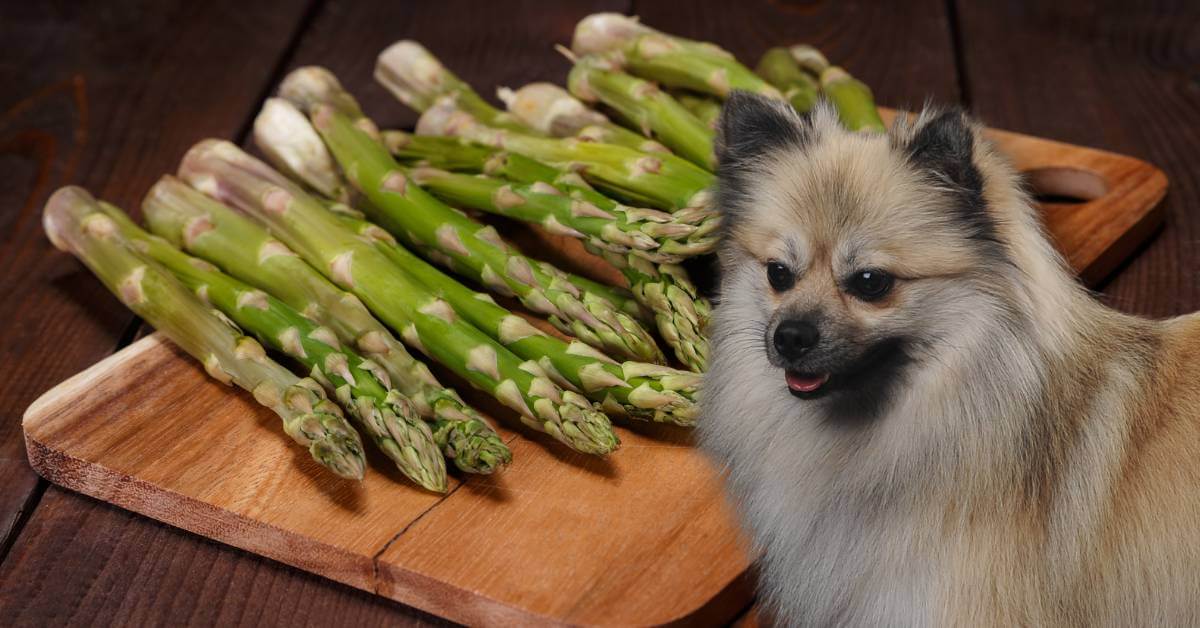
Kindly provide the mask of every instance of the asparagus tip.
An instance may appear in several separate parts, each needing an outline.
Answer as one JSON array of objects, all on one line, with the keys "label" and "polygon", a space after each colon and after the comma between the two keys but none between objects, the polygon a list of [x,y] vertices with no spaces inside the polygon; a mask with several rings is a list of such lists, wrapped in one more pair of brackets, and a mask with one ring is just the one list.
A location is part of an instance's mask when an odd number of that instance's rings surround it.
[{"label": "asparagus tip", "polygon": [[571,48],[579,56],[607,52],[620,48],[639,35],[655,31],[641,24],[636,16],[632,17],[612,12],[602,12],[586,16],[575,27]]},{"label": "asparagus tip", "polygon": [[432,102],[441,91],[446,77],[446,70],[439,60],[420,44],[411,40],[401,40],[387,47],[377,56],[374,74],[375,79],[406,105],[420,112],[431,106]]}]

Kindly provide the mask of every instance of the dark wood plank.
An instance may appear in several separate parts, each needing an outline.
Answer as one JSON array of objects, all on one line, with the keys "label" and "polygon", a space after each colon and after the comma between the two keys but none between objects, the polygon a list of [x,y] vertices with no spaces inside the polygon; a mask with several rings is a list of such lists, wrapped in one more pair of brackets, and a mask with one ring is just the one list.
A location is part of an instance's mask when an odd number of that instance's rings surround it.
[{"label": "dark wood plank", "polygon": [[[303,0],[261,6],[232,2],[128,2],[100,9],[76,3],[35,3],[6,7],[0,25],[4,87],[0,101],[0,163],[7,175],[0,187],[0,284],[5,287],[0,313],[9,330],[0,341],[0,363],[6,364],[6,377],[0,381],[0,535],[7,536],[35,492],[36,478],[26,463],[19,424],[25,406],[43,391],[112,351],[133,318],[71,257],[54,251],[41,233],[39,210],[47,195],[58,186],[75,182],[133,211],[144,192],[161,173],[172,171],[186,147],[206,136],[234,137],[242,131],[273,78],[275,68],[302,25],[309,3]],[[0,568],[0,613],[6,625],[48,625],[69,623],[168,624],[332,623],[344,620],[370,624],[429,621],[398,606],[52,487],[40,502]]]},{"label": "dark wood plank", "polygon": [[625,0],[573,0],[548,3],[529,0],[506,2],[479,2],[471,0],[440,0],[436,2],[376,2],[369,8],[353,0],[335,0],[328,3],[301,40],[289,65],[293,67],[315,64],[327,67],[357,96],[365,111],[383,126],[410,127],[415,123],[417,114],[406,108],[375,82],[372,76],[376,57],[387,45],[405,38],[421,42],[459,76],[498,106],[494,91],[498,86],[518,87],[533,80],[563,83],[571,65],[553,49],[555,43],[569,44],[575,23],[584,16],[599,11],[627,12],[630,4]]},{"label": "dark wood plank", "polygon": [[833,63],[844,66],[871,86],[880,104],[908,110],[920,107],[928,98],[938,102],[956,102],[960,100],[951,32],[945,3],[938,0],[880,3],[852,2],[814,2],[802,0],[758,0],[742,2],[712,2],[700,4],[670,0],[635,0],[633,10],[645,24],[673,34],[716,42],[752,68],[766,48],[805,42],[819,47]]},{"label": "dark wood plank", "polygon": [[37,481],[25,460],[19,422],[24,409],[37,395],[113,350],[132,318],[73,258],[54,251],[41,232],[40,210],[48,194],[61,184],[78,183],[109,200],[135,209],[143,192],[160,173],[173,170],[178,157],[195,140],[206,135],[237,133],[265,86],[266,77],[294,32],[305,5],[298,1],[272,9],[247,7],[244,3],[128,2],[101,8],[70,2],[21,3],[7,6],[0,22],[4,87],[0,102],[0,160],[6,174],[0,197],[0,285],[5,286],[0,313],[8,329],[0,343],[0,363],[6,364],[6,376],[0,380],[0,547],[4,546]]},{"label": "dark wood plank", "polygon": [[1171,186],[1163,205],[1167,224],[1160,234],[1105,287],[1106,299],[1121,310],[1152,316],[1167,316],[1200,310],[1200,283],[1194,270],[1200,266],[1200,177],[1195,165],[1200,158],[1200,114],[1200,5],[1184,0],[1147,3],[1100,2],[1032,2],[960,3],[958,9],[973,108],[988,125],[1121,152],[1149,161],[1165,171]]},{"label": "dark wood plank", "polygon": [[31,540],[17,545],[0,569],[0,614],[8,626],[103,624],[112,625],[216,625],[225,626],[299,625],[412,626],[445,625],[441,621],[369,593],[353,589],[199,537],[56,487],[50,487],[22,536]]}]

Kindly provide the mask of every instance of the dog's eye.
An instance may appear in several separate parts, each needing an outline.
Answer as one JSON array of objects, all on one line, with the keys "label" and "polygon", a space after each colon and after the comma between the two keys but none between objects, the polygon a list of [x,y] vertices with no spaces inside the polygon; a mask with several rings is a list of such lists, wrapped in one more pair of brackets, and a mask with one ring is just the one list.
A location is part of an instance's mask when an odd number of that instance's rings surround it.
[{"label": "dog's eye", "polygon": [[780,292],[790,289],[796,280],[791,270],[781,263],[774,261],[767,262],[767,269],[768,279],[771,286],[775,291]]},{"label": "dog's eye", "polygon": [[874,301],[886,295],[891,289],[894,283],[893,277],[885,272],[878,270],[870,269],[856,272],[850,278],[848,282],[849,291],[858,298],[865,301]]}]

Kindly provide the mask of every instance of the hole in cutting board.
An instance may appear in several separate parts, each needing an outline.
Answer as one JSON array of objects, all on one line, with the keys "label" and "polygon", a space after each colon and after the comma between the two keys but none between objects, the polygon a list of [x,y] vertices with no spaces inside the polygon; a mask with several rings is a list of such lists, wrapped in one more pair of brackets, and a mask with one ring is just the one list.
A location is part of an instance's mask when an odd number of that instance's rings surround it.
[{"label": "hole in cutting board", "polygon": [[1045,167],[1022,172],[1036,202],[1047,205],[1079,204],[1100,198],[1108,192],[1107,182],[1099,175],[1089,171],[1064,167]]}]

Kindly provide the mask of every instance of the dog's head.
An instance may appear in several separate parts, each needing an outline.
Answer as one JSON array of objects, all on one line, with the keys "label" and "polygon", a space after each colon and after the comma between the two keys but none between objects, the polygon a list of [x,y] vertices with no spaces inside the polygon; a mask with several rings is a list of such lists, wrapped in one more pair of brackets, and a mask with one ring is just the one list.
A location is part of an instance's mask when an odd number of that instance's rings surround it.
[{"label": "dog's head", "polygon": [[994,277],[1008,257],[995,213],[989,210],[983,175],[976,159],[983,146],[975,124],[958,110],[930,111],[886,134],[853,133],[842,128],[832,110],[824,106],[803,117],[783,102],[737,92],[726,104],[719,126],[719,183],[717,199],[724,221],[720,307],[727,309],[721,334],[740,336],[741,350],[756,340],[778,377],[779,388],[805,400],[829,399],[830,409],[843,409],[848,416],[862,417],[887,400],[915,362],[946,348],[980,316],[1003,308]]}]

